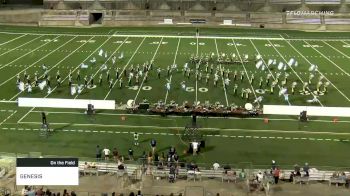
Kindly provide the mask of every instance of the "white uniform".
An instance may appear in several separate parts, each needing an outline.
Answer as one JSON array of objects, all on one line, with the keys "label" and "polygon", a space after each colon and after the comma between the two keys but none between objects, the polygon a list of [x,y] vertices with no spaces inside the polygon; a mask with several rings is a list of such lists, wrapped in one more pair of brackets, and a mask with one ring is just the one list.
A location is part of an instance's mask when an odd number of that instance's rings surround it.
[{"label": "white uniform", "polygon": [[224,81],[225,85],[228,86],[230,82],[230,81],[227,77]]},{"label": "white uniform", "polygon": [[170,82],[166,83],[166,87],[169,92],[170,90],[170,83],[168,83]]},{"label": "white uniform", "polygon": [[186,90],[186,85],[183,81],[183,83],[181,83],[181,88],[184,90]]}]

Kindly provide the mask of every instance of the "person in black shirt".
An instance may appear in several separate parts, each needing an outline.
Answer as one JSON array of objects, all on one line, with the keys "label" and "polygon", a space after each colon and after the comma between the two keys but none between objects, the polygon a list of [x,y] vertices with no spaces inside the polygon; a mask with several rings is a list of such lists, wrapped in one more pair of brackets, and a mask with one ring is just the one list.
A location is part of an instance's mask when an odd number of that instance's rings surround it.
[{"label": "person in black shirt", "polygon": [[152,150],[152,154],[154,154],[156,149],[156,140],[154,139],[152,139],[150,143]]},{"label": "person in black shirt", "polygon": [[96,150],[96,157],[97,161],[101,160],[101,155],[102,157],[101,153],[101,150],[99,145],[97,145]]},{"label": "person in black shirt", "polygon": [[133,151],[130,147],[128,151],[129,160],[133,160]]}]

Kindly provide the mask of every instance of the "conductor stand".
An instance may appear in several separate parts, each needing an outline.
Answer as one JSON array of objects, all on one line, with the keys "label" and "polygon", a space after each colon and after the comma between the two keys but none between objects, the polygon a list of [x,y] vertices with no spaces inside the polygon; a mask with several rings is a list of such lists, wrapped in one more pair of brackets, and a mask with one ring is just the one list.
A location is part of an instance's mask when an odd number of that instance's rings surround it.
[{"label": "conductor stand", "polygon": [[95,118],[94,114],[96,113],[94,107],[94,105],[90,104],[88,104],[87,109],[85,112],[85,114],[87,114],[89,118],[88,118],[91,123],[94,123],[95,122]]},{"label": "conductor stand", "polygon": [[308,120],[307,111],[302,111],[300,112],[299,121],[302,122],[307,122]]},{"label": "conductor stand", "polygon": [[89,103],[86,111],[87,116],[88,115],[92,115],[96,113],[95,112],[94,105],[90,104]]}]

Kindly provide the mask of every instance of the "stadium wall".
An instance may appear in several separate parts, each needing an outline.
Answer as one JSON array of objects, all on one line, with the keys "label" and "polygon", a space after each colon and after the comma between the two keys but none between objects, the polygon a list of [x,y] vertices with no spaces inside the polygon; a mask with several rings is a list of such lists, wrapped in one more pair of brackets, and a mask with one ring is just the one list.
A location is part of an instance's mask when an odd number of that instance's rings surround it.
[{"label": "stadium wall", "polygon": [[[287,18],[282,12],[233,12],[221,11],[213,12],[188,10],[190,11],[166,10],[59,10],[37,9],[30,9],[28,10],[9,10],[0,12],[0,23],[4,24],[17,25],[55,26],[85,27],[96,26],[164,26],[163,22],[165,18],[169,18],[173,19],[174,24],[170,26],[191,26],[190,19],[205,19],[207,23],[201,24],[196,24],[196,26],[211,27],[223,27],[223,21],[228,19],[233,21],[233,25],[227,25],[225,27],[246,26],[257,28],[282,29],[315,30],[350,31],[350,13],[338,14],[333,18],[327,20],[333,22],[326,25],[324,17],[304,18]],[[89,12],[99,12],[103,13],[103,20],[102,24],[94,25],[90,25],[89,20]]]},{"label": "stadium wall", "polygon": [[0,23],[4,24],[17,25],[38,25],[38,23],[41,19],[42,13],[42,9],[23,9],[25,10],[19,9],[21,10],[4,10],[0,11]]}]

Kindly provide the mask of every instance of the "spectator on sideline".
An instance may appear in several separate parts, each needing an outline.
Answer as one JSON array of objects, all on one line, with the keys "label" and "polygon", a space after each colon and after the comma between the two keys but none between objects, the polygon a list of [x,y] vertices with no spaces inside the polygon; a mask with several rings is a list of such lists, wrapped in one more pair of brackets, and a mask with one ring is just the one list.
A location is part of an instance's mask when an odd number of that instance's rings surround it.
[{"label": "spectator on sideline", "polygon": [[276,167],[276,163],[275,160],[272,160],[271,169],[271,174],[272,172],[273,171],[274,171]]},{"label": "spectator on sideline", "polygon": [[142,191],[138,190],[137,196],[142,196],[141,192]]},{"label": "spectator on sideline", "polygon": [[139,145],[139,136],[137,132],[135,132],[134,135],[134,145],[137,146]]},{"label": "spectator on sideline", "polygon": [[125,168],[123,164],[124,163],[120,161],[122,160],[118,160],[117,166],[119,170],[124,170]]},{"label": "spectator on sideline", "polygon": [[128,151],[129,160],[134,160],[133,155],[133,151],[130,147]]},{"label": "spectator on sideline", "polygon": [[152,139],[150,143],[152,151],[152,154],[155,154],[156,146],[156,140],[154,139]]},{"label": "spectator on sideline", "polygon": [[110,156],[110,151],[106,146],[103,150],[105,160],[108,161]]},{"label": "spectator on sideline", "polygon": [[52,194],[50,190],[48,189],[47,189],[45,194],[48,196],[51,196]]},{"label": "spectator on sideline", "polygon": [[171,148],[170,146],[169,152],[170,156],[173,156],[175,154],[176,150],[173,146]]},{"label": "spectator on sideline", "polygon": [[119,158],[119,154],[117,150],[117,148],[114,148],[112,153],[114,158],[115,162],[117,162]]},{"label": "spectator on sideline", "polygon": [[294,169],[296,176],[301,176],[300,170],[300,166],[297,164],[295,164],[294,167]]},{"label": "spectator on sideline", "polygon": [[239,174],[239,178],[242,180],[243,180],[247,177],[246,176],[244,169],[243,168]]},{"label": "spectator on sideline", "polygon": [[99,145],[97,145],[96,150],[96,160],[99,161],[101,160],[101,150]]},{"label": "spectator on sideline", "polygon": [[128,195],[131,196],[135,196],[134,192],[132,192]]},{"label": "spectator on sideline", "polygon": [[307,162],[306,162],[303,168],[304,173],[305,171],[305,176],[309,176],[309,166]]},{"label": "spectator on sideline", "polygon": [[213,165],[213,169],[216,171],[219,169],[220,165],[219,164],[215,162]]},{"label": "spectator on sideline", "polygon": [[71,191],[71,194],[69,195],[73,196],[77,196],[75,192],[76,191]]},{"label": "spectator on sideline", "polygon": [[257,181],[260,183],[261,183],[264,177],[264,176],[261,171],[259,171],[256,177],[257,177]]},{"label": "spectator on sideline", "polygon": [[278,167],[277,166],[273,172],[273,175],[275,180],[275,184],[278,184],[279,177],[280,175],[280,171]]},{"label": "spectator on sideline", "polygon": [[150,152],[148,153],[147,162],[148,166],[152,164],[152,158],[153,160],[152,152]]},{"label": "spectator on sideline", "polygon": [[37,190],[36,193],[37,196],[41,196],[45,194],[44,193],[43,188],[41,188]]}]

